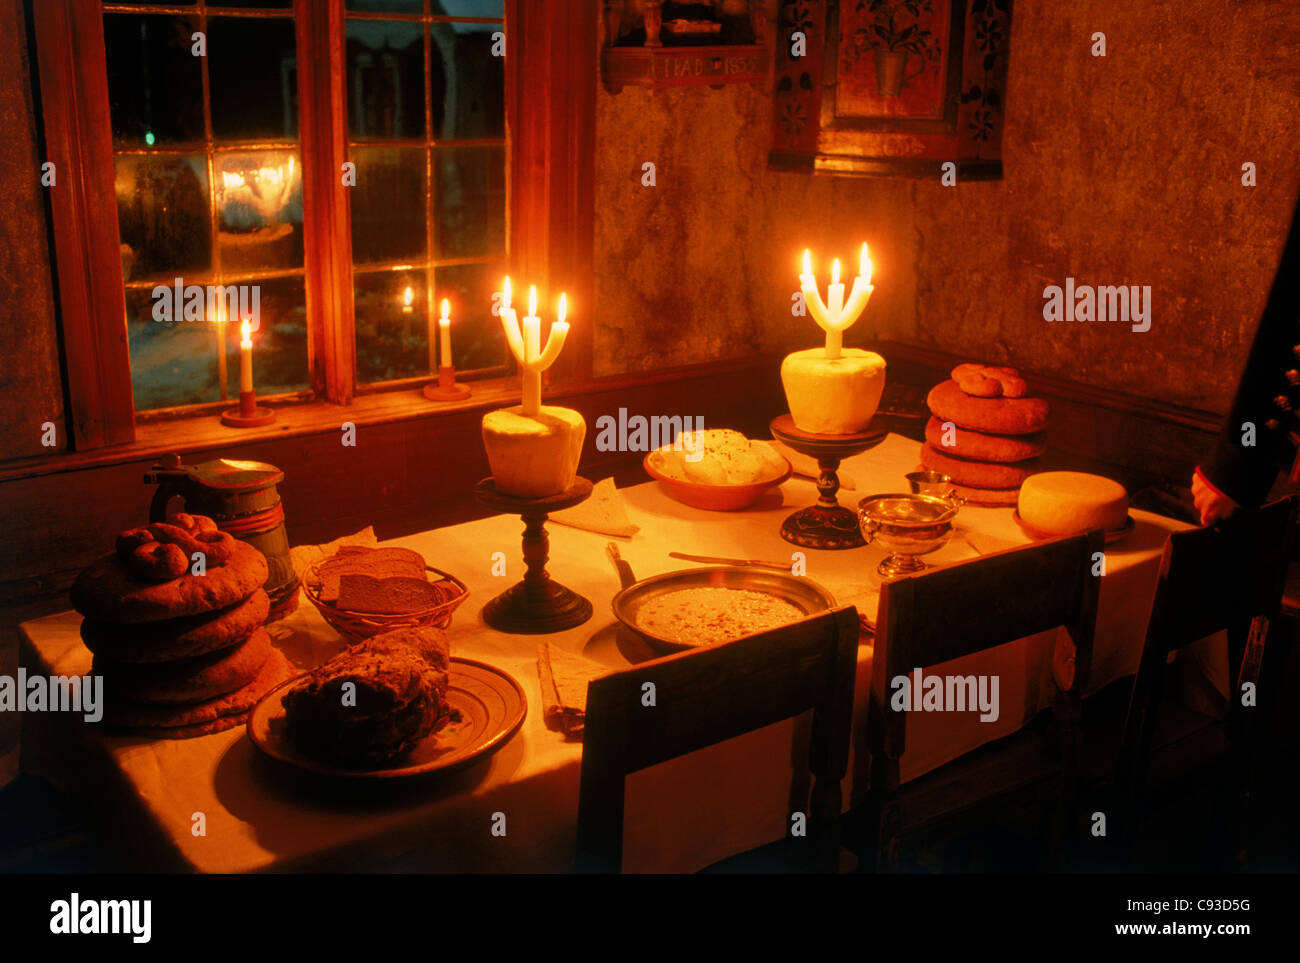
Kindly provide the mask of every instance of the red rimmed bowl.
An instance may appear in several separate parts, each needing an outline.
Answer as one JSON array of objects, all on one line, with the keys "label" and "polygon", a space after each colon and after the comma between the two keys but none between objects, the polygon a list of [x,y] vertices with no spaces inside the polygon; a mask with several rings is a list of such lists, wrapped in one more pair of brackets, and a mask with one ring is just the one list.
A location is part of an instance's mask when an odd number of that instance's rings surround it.
[{"label": "red rimmed bowl", "polygon": [[782,458],[786,466],[784,472],[773,478],[750,484],[738,485],[713,485],[670,478],[662,473],[656,465],[661,452],[653,451],[644,456],[643,465],[647,473],[662,484],[673,498],[689,506],[712,511],[734,511],[748,508],[758,501],[767,490],[782,483],[790,477],[793,470],[788,461]]}]

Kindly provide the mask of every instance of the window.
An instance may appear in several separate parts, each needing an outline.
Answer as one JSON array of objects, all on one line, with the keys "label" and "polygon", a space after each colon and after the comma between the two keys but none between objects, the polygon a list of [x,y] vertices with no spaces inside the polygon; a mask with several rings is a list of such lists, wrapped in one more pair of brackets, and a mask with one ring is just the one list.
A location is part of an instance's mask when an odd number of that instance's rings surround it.
[{"label": "window", "polygon": [[437,338],[430,335],[441,299],[449,299],[454,318],[452,352],[459,371],[505,370],[506,350],[500,323],[490,313],[491,298],[506,271],[506,192],[507,170],[502,5],[498,0],[435,3],[426,11],[418,0],[387,2],[348,0],[346,28],[348,156],[355,165],[356,185],[350,192],[357,384],[361,386],[432,375],[439,366]]},{"label": "window", "polygon": [[[260,329],[254,337],[254,379],[260,398],[350,404],[355,392],[396,391],[429,381],[438,368],[438,339],[429,335],[444,296],[453,304],[453,353],[459,377],[499,377],[510,367],[498,320],[491,315],[492,293],[506,272],[589,307],[597,11],[529,0],[171,0],[46,0],[32,8],[47,157],[67,189],[50,192],[71,435],[78,449],[131,442],[138,417],[209,417],[238,391],[238,325],[207,297],[202,318],[189,321],[178,303],[163,321],[157,313],[159,286],[255,286],[260,293]],[[559,380],[590,376],[590,324],[572,332]]]},{"label": "window", "polygon": [[[201,316],[184,311],[187,287],[255,290],[259,325],[253,377],[260,395],[275,396],[310,389],[303,233],[302,157],[299,145],[297,51],[292,11],[285,2],[240,3],[269,10],[230,10],[214,0],[179,14],[175,5],[105,3],[103,24],[133,400],[137,411],[190,405],[232,397],[230,358],[238,366],[239,328],[226,303],[204,297]],[[161,287],[167,310],[160,311],[155,291]]]}]

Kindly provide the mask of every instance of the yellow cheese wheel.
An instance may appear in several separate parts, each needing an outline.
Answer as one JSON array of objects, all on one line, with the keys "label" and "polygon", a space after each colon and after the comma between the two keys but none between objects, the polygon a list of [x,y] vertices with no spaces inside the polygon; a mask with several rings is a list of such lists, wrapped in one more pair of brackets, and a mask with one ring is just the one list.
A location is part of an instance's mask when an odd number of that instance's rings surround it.
[{"label": "yellow cheese wheel", "polygon": [[1111,532],[1122,528],[1127,520],[1129,502],[1127,493],[1122,485],[1106,477],[1080,472],[1060,471],[1035,474],[1025,479],[1020,490],[1018,510],[1021,519],[1029,526],[1056,534],[1071,534],[1098,528]]},{"label": "yellow cheese wheel", "polygon": [[876,412],[885,386],[886,362],[878,353],[846,347],[838,358],[826,359],[824,347],[793,352],[785,358],[781,367],[781,376],[790,412],[796,427],[805,432],[824,434],[850,434],[865,430]]},{"label": "yellow cheese wheel", "polygon": [[585,420],[578,411],[558,406],[541,406],[536,416],[524,415],[520,406],[488,412],[482,419],[482,435],[495,486],[499,492],[517,497],[536,498],[560,494],[574,484],[586,429]]}]

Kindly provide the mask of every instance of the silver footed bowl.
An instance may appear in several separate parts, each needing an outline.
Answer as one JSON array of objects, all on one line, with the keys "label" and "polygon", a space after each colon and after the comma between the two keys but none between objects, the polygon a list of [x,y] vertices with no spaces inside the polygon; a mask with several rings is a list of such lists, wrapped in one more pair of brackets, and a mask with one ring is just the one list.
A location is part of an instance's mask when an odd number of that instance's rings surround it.
[{"label": "silver footed bowl", "polygon": [[858,506],[859,523],[866,542],[879,541],[890,553],[877,567],[878,573],[887,579],[923,571],[928,567],[919,556],[937,551],[949,541],[955,528],[954,521],[961,504],[949,499],[925,494],[902,493],[872,495],[861,500]]}]

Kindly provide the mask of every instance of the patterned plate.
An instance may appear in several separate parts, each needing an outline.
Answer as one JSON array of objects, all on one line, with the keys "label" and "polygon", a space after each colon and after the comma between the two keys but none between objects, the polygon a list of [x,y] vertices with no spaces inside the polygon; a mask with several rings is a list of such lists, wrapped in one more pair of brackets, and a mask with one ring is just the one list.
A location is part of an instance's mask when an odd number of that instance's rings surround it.
[{"label": "patterned plate", "polygon": [[457,771],[499,750],[522,725],[527,711],[526,696],[519,683],[506,673],[482,662],[452,657],[448,683],[448,703],[461,717],[424,739],[391,766],[371,769],[351,769],[320,762],[304,755],[286,736],[282,692],[300,681],[301,676],[272,689],[252,710],[246,727],[251,740],[265,755],[289,765],[319,774],[365,780],[388,779]]}]

